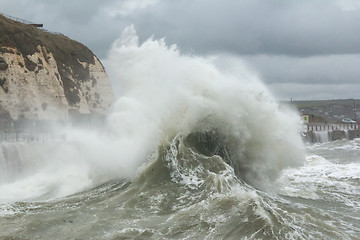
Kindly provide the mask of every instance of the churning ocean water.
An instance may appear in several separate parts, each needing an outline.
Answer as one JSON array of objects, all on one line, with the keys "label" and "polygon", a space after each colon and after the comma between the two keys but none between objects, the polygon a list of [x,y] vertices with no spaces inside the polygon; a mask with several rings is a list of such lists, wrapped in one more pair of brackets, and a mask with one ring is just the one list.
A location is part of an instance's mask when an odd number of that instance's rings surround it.
[{"label": "churning ocean water", "polygon": [[106,126],[100,132],[89,129],[54,129],[63,139],[42,142],[2,142],[0,149],[0,239],[359,239],[360,233],[360,164],[359,160],[360,140],[346,140],[310,145],[304,144],[300,137],[301,125],[296,113],[280,107],[262,83],[239,62],[229,56],[218,56],[200,57],[180,54],[176,46],[167,47],[163,40],[150,39],[139,45],[135,30],[130,26],[114,44],[108,58],[109,64],[112,68],[112,78],[118,79],[121,86],[121,95],[108,118]]}]

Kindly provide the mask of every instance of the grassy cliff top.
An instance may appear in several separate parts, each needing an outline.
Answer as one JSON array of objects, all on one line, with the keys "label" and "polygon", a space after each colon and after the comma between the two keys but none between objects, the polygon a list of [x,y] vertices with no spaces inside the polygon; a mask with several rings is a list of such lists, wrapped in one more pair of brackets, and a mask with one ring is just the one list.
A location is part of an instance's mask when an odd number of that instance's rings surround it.
[{"label": "grassy cliff top", "polygon": [[[93,57],[94,55],[86,46],[65,36],[48,32],[31,25],[18,22],[0,15],[0,47],[9,47],[17,48],[23,56],[30,55],[38,51],[37,46],[44,46],[51,52],[52,52],[56,60],[64,63],[68,62],[69,65],[79,64],[78,63],[73,56],[83,62],[93,63],[94,61]],[[7,51],[3,48],[1,48],[1,51]]]}]

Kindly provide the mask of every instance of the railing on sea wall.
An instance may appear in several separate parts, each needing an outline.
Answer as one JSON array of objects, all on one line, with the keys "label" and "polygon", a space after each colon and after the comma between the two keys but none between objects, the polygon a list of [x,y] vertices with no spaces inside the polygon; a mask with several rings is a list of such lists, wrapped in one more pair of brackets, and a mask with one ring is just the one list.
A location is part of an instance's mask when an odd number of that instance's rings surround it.
[{"label": "railing on sea wall", "polygon": [[81,129],[88,129],[97,132],[101,135],[109,134],[105,126],[105,118],[102,116],[85,116],[83,119],[79,118],[74,118],[66,120],[38,120],[20,119],[16,120],[8,119],[0,119],[0,142],[16,142],[39,141],[58,140],[66,138],[66,134],[65,133],[69,128],[73,127]]},{"label": "railing on sea wall", "polygon": [[327,131],[346,130],[355,130],[360,129],[360,125],[358,124],[312,124],[308,124],[307,127],[307,131]]},{"label": "railing on sea wall", "polygon": [[10,120],[6,121],[0,121],[0,142],[9,141],[44,141],[49,139],[53,137],[52,133],[53,132],[49,130],[50,126],[48,122],[42,121],[20,121],[22,120],[14,121]]},{"label": "railing on sea wall", "polygon": [[360,138],[360,124],[309,124],[304,126],[302,135],[304,140],[307,142],[325,142],[344,139],[352,140],[356,138]]}]

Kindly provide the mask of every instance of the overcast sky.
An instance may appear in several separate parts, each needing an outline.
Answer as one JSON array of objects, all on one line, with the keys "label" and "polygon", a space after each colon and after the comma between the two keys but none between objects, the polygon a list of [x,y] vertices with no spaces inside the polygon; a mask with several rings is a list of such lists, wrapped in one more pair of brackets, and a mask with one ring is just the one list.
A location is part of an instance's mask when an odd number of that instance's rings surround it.
[{"label": "overcast sky", "polygon": [[169,44],[177,43],[182,52],[201,55],[220,54],[229,54],[242,58],[248,66],[258,74],[280,100],[293,100],[347,98],[360,98],[360,0],[354,0],[100,0],[55,0],[0,0],[0,12],[37,23],[43,23],[45,28],[51,31],[61,32],[69,37],[85,44],[101,59],[105,59],[113,41],[117,39],[126,26],[133,23],[142,41],[153,35],[156,39],[165,37]]}]

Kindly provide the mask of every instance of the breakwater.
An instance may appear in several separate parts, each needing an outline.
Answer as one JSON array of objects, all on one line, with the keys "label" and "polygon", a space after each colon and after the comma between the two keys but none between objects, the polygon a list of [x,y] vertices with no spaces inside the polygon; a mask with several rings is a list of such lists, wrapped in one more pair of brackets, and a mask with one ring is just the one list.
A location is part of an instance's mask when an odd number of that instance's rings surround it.
[{"label": "breakwater", "polygon": [[325,142],[346,139],[352,140],[356,138],[360,138],[360,125],[358,124],[309,124],[304,126],[303,130],[302,135],[304,141],[313,143],[318,142]]}]

